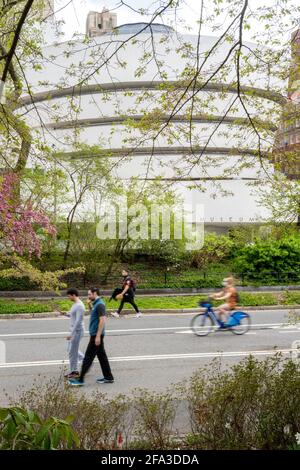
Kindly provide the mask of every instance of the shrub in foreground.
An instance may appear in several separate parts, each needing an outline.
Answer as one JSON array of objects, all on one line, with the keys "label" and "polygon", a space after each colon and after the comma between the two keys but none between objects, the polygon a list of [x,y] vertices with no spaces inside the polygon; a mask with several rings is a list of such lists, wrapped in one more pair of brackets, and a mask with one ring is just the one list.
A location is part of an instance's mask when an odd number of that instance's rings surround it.
[{"label": "shrub in foreground", "polygon": [[[284,358],[278,354],[261,361],[250,356],[230,368],[225,368],[220,361],[214,361],[193,375],[191,379],[184,384],[180,384],[163,393],[152,392],[141,389],[137,390],[129,397],[122,395],[112,398],[102,393],[85,394],[81,391],[68,388],[61,377],[58,381],[44,381],[42,388],[38,382],[29,390],[19,393],[17,406],[35,413],[43,423],[55,416],[57,420],[63,420],[67,416],[74,416],[71,426],[78,439],[77,447],[81,449],[115,449],[121,435],[123,449],[262,449],[289,449],[296,448],[300,430],[300,366],[299,362]],[[182,410],[186,412],[184,418],[184,434],[182,430]],[[176,419],[180,425],[180,432],[175,429]],[[3,428],[0,432],[0,441],[4,439]]]}]

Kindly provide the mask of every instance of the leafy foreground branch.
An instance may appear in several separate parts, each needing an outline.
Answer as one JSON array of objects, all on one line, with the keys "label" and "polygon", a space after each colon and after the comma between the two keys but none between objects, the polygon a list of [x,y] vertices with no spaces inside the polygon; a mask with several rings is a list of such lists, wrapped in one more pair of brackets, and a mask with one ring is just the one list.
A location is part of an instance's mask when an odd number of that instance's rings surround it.
[{"label": "leafy foreground branch", "polygon": [[42,421],[37,414],[29,410],[18,407],[0,409],[1,435],[1,449],[20,450],[38,450],[70,449],[75,448],[78,444],[78,438],[75,431],[71,428],[70,424],[73,420],[73,416],[68,416],[63,420],[52,417]]},{"label": "leafy foreground branch", "polygon": [[113,399],[97,391],[91,398],[65,386],[63,380],[46,382],[42,388],[37,382],[31,390],[20,392],[17,408],[15,402],[11,400],[13,408],[0,410],[0,448],[51,448],[66,449],[71,448],[104,450],[117,448],[122,443],[123,449],[299,449],[300,425],[300,363],[291,359],[284,359],[279,355],[260,361],[250,357],[229,369],[222,370],[220,361],[214,361],[199,371],[186,383],[173,386],[169,391],[159,393],[138,389],[129,397],[121,394]]}]

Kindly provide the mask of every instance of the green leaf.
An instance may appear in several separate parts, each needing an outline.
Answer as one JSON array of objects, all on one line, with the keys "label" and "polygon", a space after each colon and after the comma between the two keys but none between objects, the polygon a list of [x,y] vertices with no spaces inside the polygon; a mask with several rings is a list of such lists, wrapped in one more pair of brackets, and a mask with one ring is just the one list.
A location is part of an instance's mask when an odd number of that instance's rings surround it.
[{"label": "green leaf", "polygon": [[0,420],[5,420],[9,414],[9,410],[5,408],[0,408]]},{"label": "green leaf", "polygon": [[68,415],[68,416],[64,418],[64,421],[68,424],[70,424],[74,421],[75,417],[74,415]]},{"label": "green leaf", "polygon": [[57,449],[58,446],[61,440],[61,436],[60,432],[58,428],[54,428],[51,434],[51,448]]},{"label": "green leaf", "polygon": [[16,430],[16,426],[13,420],[11,418],[7,423],[7,424],[5,428],[5,432],[4,430],[3,434],[6,438],[10,440],[11,439],[14,437]]},{"label": "green leaf", "polygon": [[44,440],[46,436],[49,431],[49,427],[47,426],[43,426],[38,432],[36,435],[36,439],[35,439],[37,444],[39,444]]}]

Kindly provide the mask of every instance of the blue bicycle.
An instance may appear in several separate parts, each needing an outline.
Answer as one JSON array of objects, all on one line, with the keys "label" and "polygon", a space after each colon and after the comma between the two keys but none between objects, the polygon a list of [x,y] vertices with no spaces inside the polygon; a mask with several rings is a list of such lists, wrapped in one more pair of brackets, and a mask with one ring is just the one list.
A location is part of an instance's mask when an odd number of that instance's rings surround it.
[{"label": "blue bicycle", "polygon": [[233,333],[239,335],[245,334],[250,328],[251,324],[251,319],[250,315],[244,312],[240,311],[235,311],[231,313],[227,322],[224,322],[219,319],[213,309],[212,304],[210,298],[208,301],[202,302],[199,303],[199,306],[205,308],[205,312],[202,312],[193,317],[190,325],[193,332],[198,336],[205,336],[209,334],[214,331],[218,331],[229,330]]}]

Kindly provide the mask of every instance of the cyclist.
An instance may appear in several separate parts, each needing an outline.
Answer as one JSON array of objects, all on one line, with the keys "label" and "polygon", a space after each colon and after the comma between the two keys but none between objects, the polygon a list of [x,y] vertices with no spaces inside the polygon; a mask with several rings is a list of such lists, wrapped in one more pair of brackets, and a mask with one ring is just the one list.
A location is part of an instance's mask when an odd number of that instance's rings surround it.
[{"label": "cyclist", "polygon": [[219,300],[225,300],[226,302],[215,309],[218,314],[221,321],[227,321],[229,312],[235,309],[237,305],[238,301],[238,296],[236,288],[234,286],[234,279],[232,276],[225,278],[224,277],[222,285],[225,287],[220,292],[212,295],[212,298]]}]

